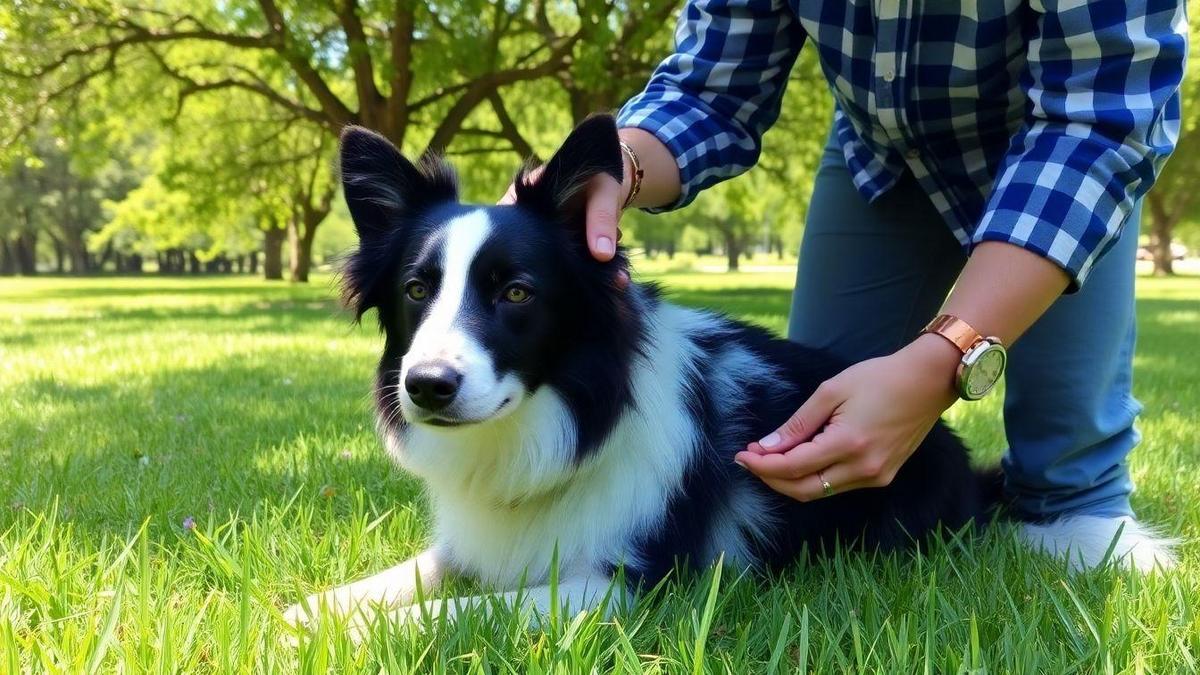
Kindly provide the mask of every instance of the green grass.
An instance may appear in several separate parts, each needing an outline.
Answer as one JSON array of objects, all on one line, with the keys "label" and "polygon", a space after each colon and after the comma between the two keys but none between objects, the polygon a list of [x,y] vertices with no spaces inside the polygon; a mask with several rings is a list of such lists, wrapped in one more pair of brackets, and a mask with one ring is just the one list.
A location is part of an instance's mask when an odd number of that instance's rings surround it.
[{"label": "green grass", "polygon": [[[375,571],[419,550],[428,525],[418,485],[389,466],[374,436],[367,392],[380,341],[372,327],[354,328],[336,308],[327,278],[302,288],[243,279],[0,280],[0,671],[211,671],[700,672],[1194,672],[1200,655],[1200,499],[1200,364],[1200,279],[1141,279],[1136,392],[1145,405],[1143,444],[1132,457],[1139,514],[1185,539],[1180,569],[1147,579],[1109,570],[1068,577],[1061,562],[1025,556],[1002,527],[976,538],[937,546],[926,556],[837,556],[768,580],[730,570],[673,580],[620,617],[565,616],[537,631],[504,612],[415,629],[382,630],[358,646],[330,625],[296,647],[277,613],[304,594]],[[670,274],[661,277],[683,303],[718,307],[781,331],[792,274],[778,271],[744,275]],[[950,412],[984,462],[994,461],[1003,446],[997,398]]]}]

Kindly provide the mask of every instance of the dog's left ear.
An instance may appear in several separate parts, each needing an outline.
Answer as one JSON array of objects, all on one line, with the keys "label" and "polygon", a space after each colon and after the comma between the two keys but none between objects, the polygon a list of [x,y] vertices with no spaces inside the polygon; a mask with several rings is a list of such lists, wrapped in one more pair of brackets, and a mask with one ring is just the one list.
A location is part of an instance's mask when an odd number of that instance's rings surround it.
[{"label": "dog's left ear", "polygon": [[582,224],[585,204],[585,188],[589,180],[599,174],[610,175],[619,182],[623,179],[623,161],[615,120],[611,115],[603,114],[590,117],[578,125],[568,136],[535,179],[531,179],[529,168],[523,169],[515,179],[517,204],[557,216],[569,224]]}]

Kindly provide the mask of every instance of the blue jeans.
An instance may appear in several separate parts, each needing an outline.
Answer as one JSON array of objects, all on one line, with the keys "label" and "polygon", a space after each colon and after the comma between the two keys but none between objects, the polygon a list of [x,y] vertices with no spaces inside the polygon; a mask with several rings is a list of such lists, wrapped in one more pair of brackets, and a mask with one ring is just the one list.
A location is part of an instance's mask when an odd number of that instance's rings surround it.
[{"label": "blue jeans", "polygon": [[[1007,496],[1018,517],[1036,521],[1077,514],[1104,516],[1133,515],[1128,498],[1133,488],[1125,459],[1140,437],[1133,424],[1141,408],[1130,392],[1135,335],[1134,282],[1140,203],[1113,247],[1102,258],[1079,293],[1063,296],[1010,348],[1003,416],[1008,446],[1003,462]],[[817,175],[803,238],[789,326],[789,338],[855,361],[891,353],[913,339],[937,312],[966,261],[964,252],[915,180],[908,175],[871,205],[855,190],[839,146],[826,147]]]}]

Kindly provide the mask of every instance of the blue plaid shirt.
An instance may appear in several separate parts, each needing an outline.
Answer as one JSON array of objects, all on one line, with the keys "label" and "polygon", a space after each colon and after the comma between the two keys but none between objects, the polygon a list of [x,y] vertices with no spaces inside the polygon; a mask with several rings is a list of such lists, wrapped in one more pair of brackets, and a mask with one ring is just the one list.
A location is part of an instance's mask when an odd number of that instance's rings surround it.
[{"label": "blue plaid shirt", "polygon": [[1010,242],[1036,252],[1066,269],[1076,290],[1120,232],[1137,199],[1148,190],[1177,139],[1180,115],[1178,91],[1186,59],[1187,26],[1183,0],[828,0],[688,0],[676,32],[676,51],[659,65],[643,92],[629,101],[619,113],[619,124],[653,132],[676,156],[683,187],[675,208],[689,203],[700,190],[750,169],[759,157],[762,133],[776,120],[790,70],[806,37],[813,43],[836,104],[834,126],[856,186],[868,201],[878,198],[910,170],[965,248],[990,240]]}]

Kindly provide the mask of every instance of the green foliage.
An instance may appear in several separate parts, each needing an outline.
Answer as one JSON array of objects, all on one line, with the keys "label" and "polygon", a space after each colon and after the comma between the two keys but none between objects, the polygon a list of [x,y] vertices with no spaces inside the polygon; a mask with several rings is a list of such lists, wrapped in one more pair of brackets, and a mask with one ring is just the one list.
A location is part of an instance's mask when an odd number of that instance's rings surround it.
[{"label": "green foliage", "polygon": [[[290,228],[294,241],[308,241],[323,218],[336,185],[331,171],[332,139],[345,124],[363,124],[379,130],[414,156],[426,148],[445,149],[462,160],[471,196],[490,201],[501,193],[519,158],[547,151],[585,113],[614,107],[639,87],[656,61],[667,51],[675,0],[649,0],[631,5],[592,0],[567,5],[539,0],[499,3],[471,0],[443,5],[396,0],[339,0],[333,4],[308,0],[235,0],[211,4],[164,0],[150,6],[131,0],[89,0],[79,3],[19,2],[0,8],[0,99],[13,113],[0,123],[0,137],[22,142],[35,127],[60,128],[68,117],[89,116],[72,133],[104,135],[126,142],[145,133],[169,152],[158,152],[143,173],[157,176],[131,203],[109,210],[123,215],[118,224],[97,216],[88,228],[103,230],[97,241],[142,251],[204,244],[201,255],[233,254],[260,229]],[[138,206],[166,207],[190,211],[173,234],[153,212],[134,217]],[[189,193],[162,200],[163,190]],[[212,230],[197,238],[196,226]]]},{"label": "green foliage", "polygon": [[[617,617],[566,614],[536,631],[508,612],[468,613],[460,623],[380,631],[358,646],[334,625],[295,646],[277,611],[313,591],[375,572],[420,549],[430,531],[419,485],[391,465],[374,434],[367,393],[382,340],[371,326],[350,330],[325,277],[305,288],[242,279],[7,280],[0,285],[0,467],[0,672],[84,672],[92,662],[103,672],[339,672],[692,673],[992,672],[1003,673],[1195,672],[1200,648],[1200,513],[1197,446],[1200,368],[1191,354],[1200,335],[1199,280],[1139,278],[1138,398],[1145,404],[1142,445],[1130,457],[1138,513],[1183,540],[1181,568],[1149,579],[1110,571],[1068,576],[1063,564],[1026,554],[1003,523],[978,536],[952,540],[919,555],[841,555],[760,579],[731,569],[678,577]],[[785,323],[792,273],[771,274],[679,274],[656,277],[684,304],[725,310],[780,331]],[[987,463],[1005,442],[999,421],[1001,397],[952,409],[951,418]]]}]

